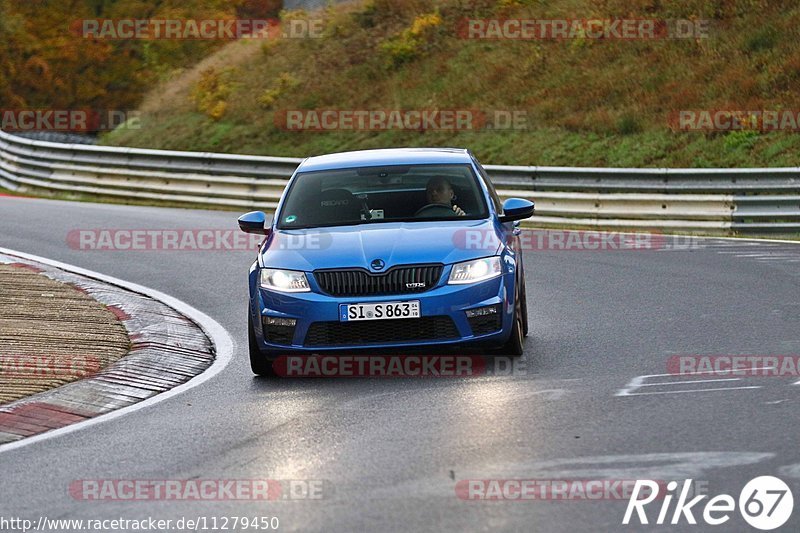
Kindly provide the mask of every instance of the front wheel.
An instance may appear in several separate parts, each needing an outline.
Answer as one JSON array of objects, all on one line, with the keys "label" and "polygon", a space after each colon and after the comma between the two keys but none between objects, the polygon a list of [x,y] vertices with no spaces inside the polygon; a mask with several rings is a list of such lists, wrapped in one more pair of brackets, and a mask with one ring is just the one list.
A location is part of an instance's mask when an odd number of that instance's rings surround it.
[{"label": "front wheel", "polygon": [[248,328],[249,354],[251,369],[253,373],[259,376],[267,377],[276,375],[272,364],[261,351],[258,345],[254,330],[252,318],[248,308]]},{"label": "front wheel", "polygon": [[523,326],[522,334],[523,332],[523,337],[527,337],[529,333],[528,311],[527,304],[527,299],[526,284],[523,278],[522,284],[521,301],[522,322]]},{"label": "front wheel", "polygon": [[497,350],[497,355],[501,355],[513,357],[518,357],[524,354],[524,335],[523,314],[521,299],[521,294],[518,288],[515,292],[515,301],[514,312],[512,322],[512,332],[510,337],[503,347]]}]

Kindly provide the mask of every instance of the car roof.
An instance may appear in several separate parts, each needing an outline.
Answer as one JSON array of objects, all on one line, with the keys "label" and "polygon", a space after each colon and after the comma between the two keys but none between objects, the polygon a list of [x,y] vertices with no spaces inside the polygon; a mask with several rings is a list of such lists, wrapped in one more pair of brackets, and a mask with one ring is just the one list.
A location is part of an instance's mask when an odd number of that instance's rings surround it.
[{"label": "car roof", "polygon": [[455,148],[395,148],[344,152],[306,158],[297,170],[302,172],[376,166],[423,164],[471,164],[471,156],[468,150]]}]

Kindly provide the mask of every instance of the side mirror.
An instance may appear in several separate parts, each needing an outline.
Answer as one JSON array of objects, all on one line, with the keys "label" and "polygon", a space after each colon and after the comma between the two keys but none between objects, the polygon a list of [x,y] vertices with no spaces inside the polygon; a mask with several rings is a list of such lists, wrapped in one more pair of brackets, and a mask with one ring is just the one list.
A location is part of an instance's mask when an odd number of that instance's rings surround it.
[{"label": "side mirror", "polygon": [[534,214],[535,207],[534,203],[528,200],[517,198],[508,198],[503,204],[503,214],[500,218],[501,223],[511,222],[526,219],[530,217]]},{"label": "side mirror", "polygon": [[238,219],[238,223],[240,230],[246,233],[261,234],[265,235],[269,233],[269,229],[266,228],[267,218],[264,212],[259,211],[255,211],[243,215]]}]

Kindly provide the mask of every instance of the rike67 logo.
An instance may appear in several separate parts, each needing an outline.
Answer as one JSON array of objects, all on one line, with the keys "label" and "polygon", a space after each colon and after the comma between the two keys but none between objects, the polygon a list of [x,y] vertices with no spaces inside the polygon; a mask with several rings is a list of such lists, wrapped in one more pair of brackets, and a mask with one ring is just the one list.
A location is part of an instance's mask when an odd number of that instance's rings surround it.
[{"label": "rike67 logo", "polygon": [[[650,521],[644,507],[658,499],[662,503],[654,524],[661,525],[668,524],[675,525],[683,523],[694,525],[698,524],[696,513],[700,516],[705,524],[713,526],[722,525],[729,521],[737,506],[737,502],[732,495],[722,494],[710,498],[704,505],[699,505],[709,495],[701,494],[688,499],[692,491],[692,479],[687,479],[678,493],[678,482],[670,481],[666,487],[666,494],[659,490],[659,482],[648,480],[637,480],[627,506],[622,525],[630,525],[635,512],[634,524],[648,525]],[[774,530],[785,524],[789,519],[793,510],[793,495],[788,485],[778,478],[771,476],[760,476],[749,481],[740,492],[738,499],[738,510],[744,520],[751,526],[759,530]],[[670,508],[676,495],[677,501],[673,509]]]}]

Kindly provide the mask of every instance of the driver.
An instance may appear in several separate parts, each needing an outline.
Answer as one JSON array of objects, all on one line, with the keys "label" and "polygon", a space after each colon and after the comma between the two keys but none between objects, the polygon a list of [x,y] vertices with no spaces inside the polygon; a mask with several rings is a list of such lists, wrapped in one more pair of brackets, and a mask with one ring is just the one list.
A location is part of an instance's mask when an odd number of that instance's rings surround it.
[{"label": "driver", "polygon": [[457,216],[465,216],[466,212],[453,202],[455,199],[455,194],[452,186],[448,179],[444,177],[438,176],[430,179],[426,187],[427,204],[439,204],[444,205],[453,210]]}]

